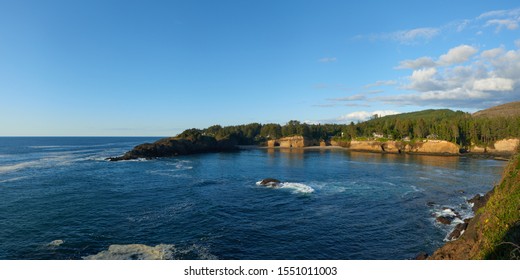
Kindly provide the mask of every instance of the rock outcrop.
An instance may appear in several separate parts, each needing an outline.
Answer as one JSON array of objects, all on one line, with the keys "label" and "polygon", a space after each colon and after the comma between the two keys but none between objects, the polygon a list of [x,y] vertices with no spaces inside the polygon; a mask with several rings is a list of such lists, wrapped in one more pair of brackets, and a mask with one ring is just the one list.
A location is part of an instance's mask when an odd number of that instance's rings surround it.
[{"label": "rock outcrop", "polygon": [[277,140],[268,140],[267,143],[267,147],[275,147],[280,145],[278,141],[277,143]]},{"label": "rock outcrop", "polygon": [[517,150],[520,145],[520,139],[516,138],[511,138],[509,139],[505,139],[499,140],[489,146],[484,146],[472,145],[469,149],[470,153],[480,154],[503,155],[511,155]]},{"label": "rock outcrop", "polygon": [[409,144],[405,147],[406,152],[416,153],[437,154],[446,154],[455,155],[459,154],[460,150],[459,146],[453,143],[447,141],[441,140],[429,140],[422,142],[417,142],[413,144]]},{"label": "rock outcrop", "polygon": [[267,178],[257,183],[259,185],[272,187],[276,187],[280,185],[281,183],[282,182],[278,180],[273,178]]},{"label": "rock outcrop", "polygon": [[238,149],[236,141],[229,139],[216,140],[215,138],[208,136],[198,136],[200,137],[180,138],[170,137],[161,139],[153,143],[147,143],[136,146],[132,150],[127,152],[123,156],[107,158],[111,161],[129,160],[143,158],[148,159],[162,157],[168,157],[200,153],[230,151]]},{"label": "rock outcrop", "polygon": [[289,137],[285,137],[277,140],[277,143],[278,141],[280,147],[287,148],[301,148],[311,146],[316,144],[314,140],[301,136],[293,136]]},{"label": "rock outcrop", "polygon": [[[361,141],[351,140],[348,146],[351,150],[358,151],[393,153],[404,153],[437,154],[441,154],[458,155],[460,149],[458,145],[447,141],[435,140],[426,140],[423,142],[410,143],[398,141],[388,141],[384,142],[376,141]],[[338,142],[334,141],[333,140],[332,145],[338,145]]]}]

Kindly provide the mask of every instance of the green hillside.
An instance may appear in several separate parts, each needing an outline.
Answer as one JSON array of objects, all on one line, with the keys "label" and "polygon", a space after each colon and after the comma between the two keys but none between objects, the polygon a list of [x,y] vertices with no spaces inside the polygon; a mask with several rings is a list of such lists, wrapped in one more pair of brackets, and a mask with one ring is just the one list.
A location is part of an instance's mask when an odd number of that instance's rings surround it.
[{"label": "green hillside", "polygon": [[474,113],[473,116],[476,117],[486,117],[490,118],[501,117],[516,117],[520,116],[520,101],[516,101],[518,102],[512,102],[500,105],[483,110]]}]

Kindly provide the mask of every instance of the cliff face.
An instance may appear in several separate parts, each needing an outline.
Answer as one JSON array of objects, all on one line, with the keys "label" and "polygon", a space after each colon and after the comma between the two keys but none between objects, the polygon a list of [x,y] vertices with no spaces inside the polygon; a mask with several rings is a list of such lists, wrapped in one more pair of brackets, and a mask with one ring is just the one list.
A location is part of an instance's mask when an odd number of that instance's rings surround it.
[{"label": "cliff face", "polygon": [[441,154],[452,154],[454,155],[459,154],[459,146],[447,141],[431,140],[423,142],[410,143],[395,141],[380,142],[378,141],[351,141],[349,147],[351,150],[362,151],[376,152],[397,153],[401,153],[405,152],[410,153]]},{"label": "cliff face", "polygon": [[412,145],[407,145],[407,152],[420,153],[446,154],[459,154],[460,149],[458,145],[447,141],[441,140],[429,140],[425,142],[419,142]]},{"label": "cliff face", "polygon": [[505,169],[501,182],[491,192],[486,195],[488,199],[484,206],[476,211],[475,217],[470,220],[465,231],[459,239],[447,243],[428,258],[431,259],[520,259],[520,153],[518,149],[516,154]]},{"label": "cliff face", "polygon": [[175,138],[173,137],[161,139],[153,143],[147,143],[136,146],[130,151],[119,157],[107,158],[111,161],[128,160],[142,158],[173,157],[172,156],[211,152],[229,151],[237,149],[236,143],[237,142],[229,139],[217,140],[215,138],[207,136],[202,136],[194,138]]},{"label": "cliff face", "polygon": [[480,146],[475,145],[470,148],[470,152],[474,153],[489,154],[499,154],[497,155],[506,154],[510,155],[512,154],[517,150],[520,145],[520,139],[516,138],[512,138],[508,139],[504,139],[496,141],[494,144],[488,147]]},{"label": "cliff face", "polygon": [[279,146],[285,148],[301,148],[311,146],[317,144],[314,140],[301,136],[293,136],[289,137],[285,137],[277,140],[271,140],[267,141],[268,147],[272,147]]}]

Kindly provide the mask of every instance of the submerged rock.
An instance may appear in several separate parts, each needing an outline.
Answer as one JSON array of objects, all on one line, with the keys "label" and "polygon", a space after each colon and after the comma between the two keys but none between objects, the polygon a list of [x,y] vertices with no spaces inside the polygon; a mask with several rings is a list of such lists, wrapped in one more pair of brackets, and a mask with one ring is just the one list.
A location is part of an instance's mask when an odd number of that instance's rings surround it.
[{"label": "submerged rock", "polygon": [[264,179],[257,184],[264,186],[269,186],[273,187],[278,186],[281,184],[281,181],[278,180],[273,178],[266,178]]},{"label": "submerged rock", "polygon": [[442,224],[446,224],[447,225],[451,224],[451,223],[454,219],[454,217],[448,216],[440,216],[436,218],[436,221]]},{"label": "submerged rock", "polygon": [[62,240],[54,240],[46,245],[48,245],[48,246],[52,247],[56,247],[61,245],[65,242]]},{"label": "submerged rock", "polygon": [[443,207],[441,212],[440,212],[436,218],[436,221],[442,224],[450,225],[456,218],[461,219],[461,217],[459,213],[452,208],[447,207]]},{"label": "submerged rock", "polygon": [[425,260],[427,259],[429,255],[428,254],[424,252],[422,252],[418,253],[415,257],[414,260]]}]

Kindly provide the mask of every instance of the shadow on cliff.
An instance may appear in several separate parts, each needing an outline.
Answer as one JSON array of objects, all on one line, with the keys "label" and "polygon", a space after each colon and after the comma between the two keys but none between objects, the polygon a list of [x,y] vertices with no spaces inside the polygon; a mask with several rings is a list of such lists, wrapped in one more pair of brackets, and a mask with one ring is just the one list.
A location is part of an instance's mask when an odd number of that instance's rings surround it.
[{"label": "shadow on cliff", "polygon": [[495,247],[495,249],[484,256],[484,259],[496,259],[509,260],[511,259],[516,260],[520,260],[520,221],[518,221],[505,233],[503,240],[499,245]]}]

